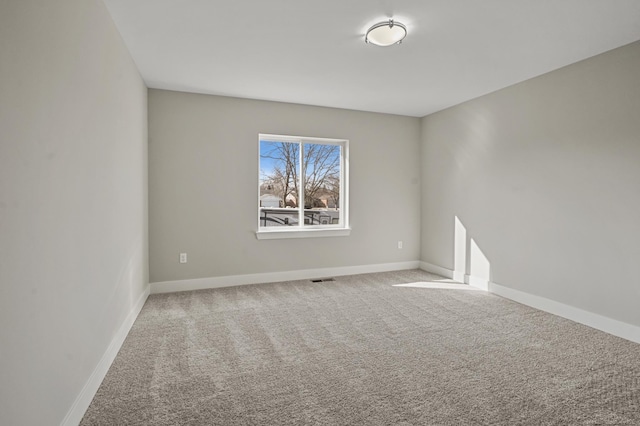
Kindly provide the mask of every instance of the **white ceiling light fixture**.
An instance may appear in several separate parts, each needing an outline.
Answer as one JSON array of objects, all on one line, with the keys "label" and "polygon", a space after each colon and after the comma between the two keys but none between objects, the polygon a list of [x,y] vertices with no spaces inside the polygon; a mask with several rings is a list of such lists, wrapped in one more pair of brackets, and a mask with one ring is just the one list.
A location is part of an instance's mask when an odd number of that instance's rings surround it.
[{"label": "white ceiling light fixture", "polygon": [[404,25],[391,19],[387,21],[381,22],[374,25],[367,30],[365,37],[365,42],[374,44],[378,46],[387,47],[396,44],[400,44],[407,34],[407,30]]}]

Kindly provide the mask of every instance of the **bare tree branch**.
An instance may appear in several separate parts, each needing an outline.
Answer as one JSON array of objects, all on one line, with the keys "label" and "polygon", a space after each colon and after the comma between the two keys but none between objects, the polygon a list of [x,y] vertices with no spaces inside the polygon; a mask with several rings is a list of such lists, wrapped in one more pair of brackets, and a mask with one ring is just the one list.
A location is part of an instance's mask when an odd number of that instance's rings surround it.
[{"label": "bare tree branch", "polygon": [[282,205],[286,207],[289,195],[294,198],[297,207],[300,201],[300,180],[298,174],[302,173],[304,184],[304,192],[305,208],[314,208],[318,202],[318,195],[329,193],[337,207],[338,206],[340,186],[340,146],[336,145],[314,144],[303,144],[302,167],[299,167],[300,159],[300,145],[296,143],[284,142],[269,142],[266,148],[261,150],[260,157],[274,161],[273,169],[267,172],[262,171],[262,185],[268,184],[282,200]]}]

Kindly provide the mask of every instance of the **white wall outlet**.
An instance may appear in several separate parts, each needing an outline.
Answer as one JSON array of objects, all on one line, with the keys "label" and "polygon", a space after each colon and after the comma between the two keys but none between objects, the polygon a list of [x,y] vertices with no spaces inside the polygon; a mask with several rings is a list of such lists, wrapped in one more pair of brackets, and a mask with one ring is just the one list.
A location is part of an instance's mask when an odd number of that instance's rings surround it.
[{"label": "white wall outlet", "polygon": [[397,245],[398,249],[403,249],[403,241],[398,241]]},{"label": "white wall outlet", "polygon": [[179,262],[182,264],[187,263],[187,253],[180,253],[179,258]]}]

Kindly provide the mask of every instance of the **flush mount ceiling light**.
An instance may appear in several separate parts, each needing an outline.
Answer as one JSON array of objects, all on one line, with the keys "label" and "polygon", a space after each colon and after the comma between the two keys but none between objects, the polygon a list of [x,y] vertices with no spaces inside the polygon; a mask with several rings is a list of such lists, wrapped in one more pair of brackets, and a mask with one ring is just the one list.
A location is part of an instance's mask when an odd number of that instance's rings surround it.
[{"label": "flush mount ceiling light", "polygon": [[374,25],[367,30],[365,37],[365,42],[385,47],[395,44],[400,44],[407,34],[406,27],[402,24],[391,19],[387,21],[381,22]]}]

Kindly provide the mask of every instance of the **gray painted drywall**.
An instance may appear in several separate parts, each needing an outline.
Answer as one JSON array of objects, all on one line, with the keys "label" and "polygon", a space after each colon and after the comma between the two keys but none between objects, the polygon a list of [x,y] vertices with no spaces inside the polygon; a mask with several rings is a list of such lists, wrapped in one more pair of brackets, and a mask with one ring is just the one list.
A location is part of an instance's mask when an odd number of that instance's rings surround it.
[{"label": "gray painted drywall", "polygon": [[454,270],[454,223],[457,216],[467,232],[466,273],[475,259],[471,259],[471,238],[490,263],[489,278],[496,283],[635,325],[640,325],[640,275],[638,269],[640,249],[640,41],[426,117],[422,119],[422,260]]},{"label": "gray painted drywall", "polygon": [[[299,105],[157,90],[149,90],[149,186],[150,278],[152,282],[332,267],[353,266],[418,260],[420,240],[419,164],[420,120],[416,118]],[[350,237],[277,240],[257,240],[255,234],[257,225],[258,133],[350,139],[350,222],[352,230]],[[188,252],[188,264],[178,264],[179,252]],[[397,240],[405,242],[402,251],[397,248]]]},{"label": "gray painted drywall", "polygon": [[0,425],[59,425],[84,387],[130,310],[148,286],[147,249],[147,143],[146,88],[101,0],[25,0],[0,3],[0,341]]}]

